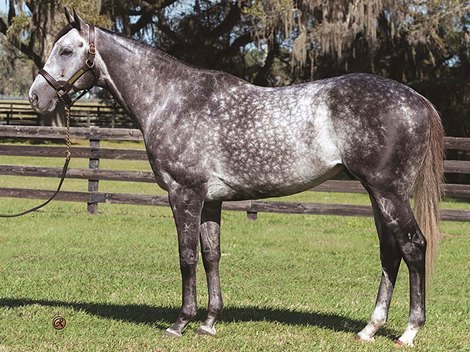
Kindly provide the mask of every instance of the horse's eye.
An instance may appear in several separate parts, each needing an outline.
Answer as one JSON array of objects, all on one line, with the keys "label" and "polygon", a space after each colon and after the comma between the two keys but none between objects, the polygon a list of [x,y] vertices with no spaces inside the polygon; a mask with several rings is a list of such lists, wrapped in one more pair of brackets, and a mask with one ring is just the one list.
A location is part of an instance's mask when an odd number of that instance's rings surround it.
[{"label": "horse's eye", "polygon": [[64,48],[60,53],[61,56],[69,56],[71,55],[73,51],[69,48]]}]

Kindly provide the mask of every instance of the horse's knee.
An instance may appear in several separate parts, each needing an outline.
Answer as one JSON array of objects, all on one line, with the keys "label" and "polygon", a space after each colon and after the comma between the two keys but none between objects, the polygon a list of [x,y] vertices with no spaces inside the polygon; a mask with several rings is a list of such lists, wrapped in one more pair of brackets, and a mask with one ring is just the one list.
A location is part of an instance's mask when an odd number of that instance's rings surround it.
[{"label": "horse's knee", "polygon": [[202,248],[202,254],[204,262],[211,264],[219,263],[221,256],[220,250],[219,250],[215,248]]},{"label": "horse's knee", "polygon": [[212,265],[218,263],[220,259],[221,255],[218,235],[218,228],[214,226],[214,227],[209,226],[206,222],[201,228],[201,252],[205,265],[208,264]]},{"label": "horse's knee", "polygon": [[198,260],[198,255],[197,250],[187,249],[184,249],[180,250],[180,268],[183,270],[190,269],[196,267]]}]

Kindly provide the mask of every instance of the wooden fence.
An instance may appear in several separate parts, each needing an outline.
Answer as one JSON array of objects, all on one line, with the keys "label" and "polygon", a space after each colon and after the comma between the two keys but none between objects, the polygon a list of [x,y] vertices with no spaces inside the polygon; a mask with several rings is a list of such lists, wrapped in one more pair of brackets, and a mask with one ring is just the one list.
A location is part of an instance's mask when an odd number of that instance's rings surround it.
[{"label": "wooden fence", "polygon": [[[78,127],[86,127],[95,126],[115,128],[129,128],[135,126],[128,114],[117,104],[108,106],[95,102],[86,102],[80,101],[74,104],[74,108],[71,111],[71,121],[73,126]],[[41,125],[40,117],[37,113],[33,111],[29,102],[25,100],[0,100],[0,125],[12,125],[35,126]]]},{"label": "wooden fence", "polygon": [[[93,128],[71,128],[72,139],[84,139],[89,141],[89,147],[72,147],[73,158],[85,158],[89,160],[89,169],[70,169],[67,174],[67,178],[88,180],[88,192],[62,191],[56,199],[64,201],[86,202],[90,213],[97,213],[98,203],[108,203],[168,206],[167,196],[145,195],[99,192],[99,180],[143,182],[155,182],[153,172],[114,170],[104,170],[99,168],[99,159],[144,160],[148,160],[145,150],[123,149],[109,149],[100,147],[101,140],[125,141],[142,141],[140,130],[130,129]],[[372,216],[371,206],[337,204],[260,201],[248,201],[224,202],[224,209],[230,210],[245,211],[250,219],[255,219],[258,212],[292,213],[301,214],[321,214],[351,216]],[[0,127],[0,139],[30,139],[63,140],[66,128],[35,127],[29,126],[4,126]],[[0,144],[0,155],[40,157],[53,157],[64,158],[64,146],[32,146]],[[0,165],[0,175],[48,177],[60,177],[61,168],[9,165]],[[330,192],[365,193],[364,189],[358,181],[346,180],[329,180],[311,190],[313,191]],[[9,197],[39,199],[47,199],[54,191],[19,188],[0,188],[0,197]],[[445,196],[457,198],[470,202],[470,184],[444,184]],[[470,173],[470,161],[445,160],[445,173]],[[470,210],[442,209],[442,220],[470,221]],[[456,149],[466,152],[470,151],[470,139],[451,137],[446,137],[445,141],[446,149]]]}]

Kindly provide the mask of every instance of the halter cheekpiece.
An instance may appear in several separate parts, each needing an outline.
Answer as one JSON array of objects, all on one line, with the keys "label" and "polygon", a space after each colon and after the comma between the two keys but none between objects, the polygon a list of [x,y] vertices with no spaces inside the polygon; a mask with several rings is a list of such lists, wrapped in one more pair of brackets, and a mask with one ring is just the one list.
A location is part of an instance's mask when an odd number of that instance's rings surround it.
[{"label": "halter cheekpiece", "polygon": [[[66,81],[54,79],[48,72],[41,68],[38,73],[42,75],[50,86],[55,90],[60,100],[63,101],[66,107],[70,107],[93,87],[96,81],[96,75],[93,69],[96,52],[95,37],[95,28],[93,25],[89,25],[89,46],[85,63],[80,69],[73,74],[71,78]],[[69,93],[73,88],[73,84],[88,71],[91,71],[95,77],[95,82],[88,88],[84,90],[74,101]]]}]

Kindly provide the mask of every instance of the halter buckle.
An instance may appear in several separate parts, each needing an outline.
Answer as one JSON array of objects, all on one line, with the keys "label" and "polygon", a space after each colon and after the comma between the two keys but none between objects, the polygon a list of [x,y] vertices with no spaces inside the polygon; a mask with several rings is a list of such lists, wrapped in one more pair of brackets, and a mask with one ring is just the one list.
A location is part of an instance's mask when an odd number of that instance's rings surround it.
[{"label": "halter buckle", "polygon": [[96,47],[94,43],[90,43],[89,45],[88,52],[93,55],[97,54],[96,53]]}]

